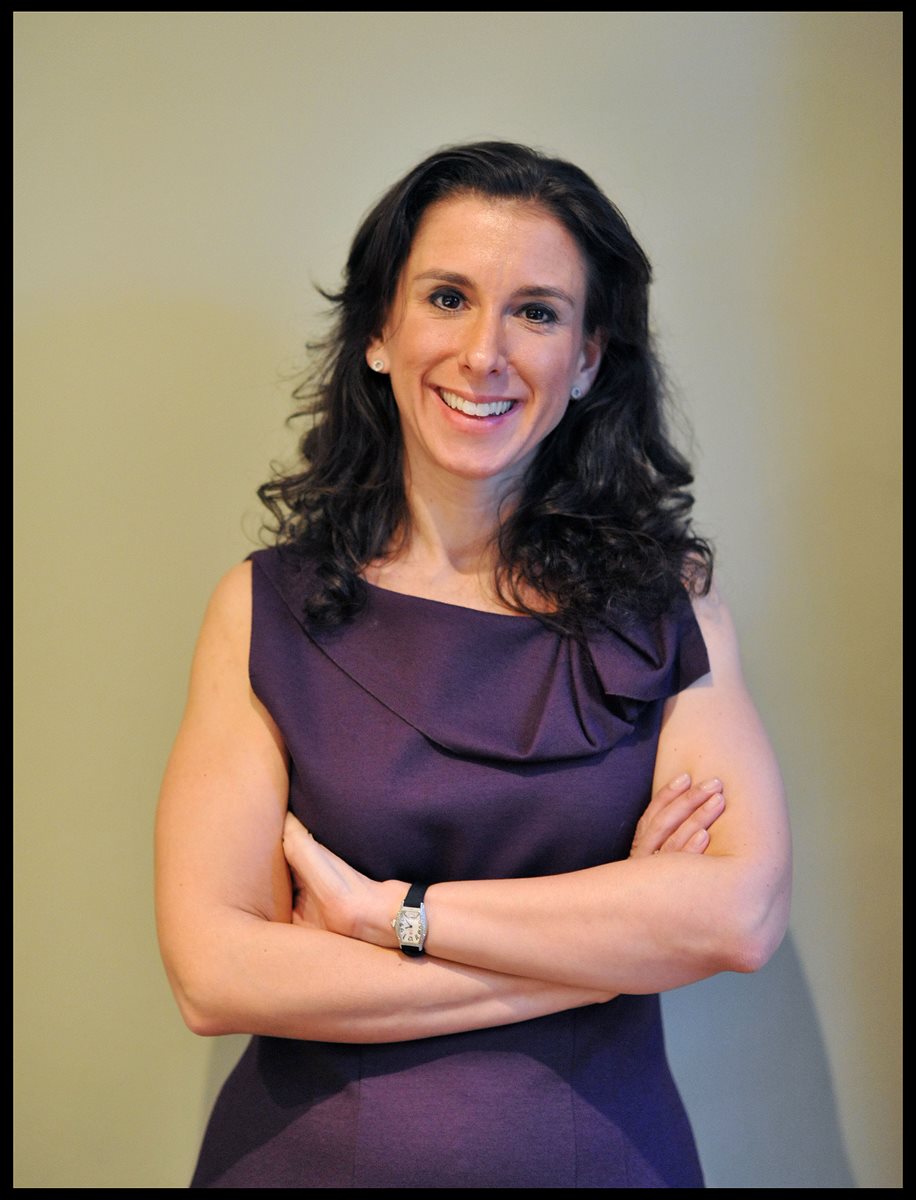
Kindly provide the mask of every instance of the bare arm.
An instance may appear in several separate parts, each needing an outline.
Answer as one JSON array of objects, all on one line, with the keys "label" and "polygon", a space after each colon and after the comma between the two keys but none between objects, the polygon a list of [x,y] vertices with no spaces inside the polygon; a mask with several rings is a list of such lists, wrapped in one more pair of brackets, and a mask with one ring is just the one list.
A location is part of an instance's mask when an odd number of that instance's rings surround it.
[{"label": "bare arm", "polygon": [[443,961],[407,962],[399,952],[292,922],[291,881],[280,843],[288,795],[287,759],[280,732],[249,686],[248,665],[251,613],[251,566],[246,564],[231,571],[216,590],[205,619],[194,660],[188,703],[163,783],[157,822],[157,910],[161,950],[185,1022],[202,1035],[241,1032],[310,1039],[361,1042],[400,1040],[509,1023],[610,998],[607,990],[567,986]]},{"label": "bare arm", "polygon": [[[705,854],[638,854],[625,861],[546,878],[434,884],[426,894],[430,926],[426,951],[441,958],[493,970],[628,993],[651,992],[676,987],[724,970],[752,971],[767,961],[783,936],[787,919],[790,882],[789,836],[782,787],[773,755],[743,681],[734,631],[725,605],[715,594],[697,601],[695,607],[710,657],[711,674],[667,702],[656,765],[656,785],[684,770],[708,783],[709,806],[721,805],[719,776],[727,781],[727,805],[706,817],[713,822]],[[300,841],[292,859],[307,883],[327,891],[321,920],[340,931],[389,947],[394,942],[389,919],[403,895],[405,881],[393,881],[335,896],[321,862],[322,849]]]}]

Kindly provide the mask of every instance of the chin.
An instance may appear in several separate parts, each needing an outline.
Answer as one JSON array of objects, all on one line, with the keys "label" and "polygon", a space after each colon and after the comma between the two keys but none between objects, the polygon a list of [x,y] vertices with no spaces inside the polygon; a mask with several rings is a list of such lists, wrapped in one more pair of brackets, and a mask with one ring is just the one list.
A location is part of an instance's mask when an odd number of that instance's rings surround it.
[{"label": "chin", "polygon": [[527,466],[506,466],[502,464],[470,463],[464,462],[450,465],[446,468],[451,475],[472,482],[481,482],[503,483],[508,486],[520,482]]}]

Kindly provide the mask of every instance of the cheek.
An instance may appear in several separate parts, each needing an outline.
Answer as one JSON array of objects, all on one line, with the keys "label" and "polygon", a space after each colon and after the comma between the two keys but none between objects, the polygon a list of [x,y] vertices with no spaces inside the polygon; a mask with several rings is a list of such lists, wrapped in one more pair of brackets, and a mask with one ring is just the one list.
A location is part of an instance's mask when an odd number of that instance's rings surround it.
[{"label": "cheek", "polygon": [[411,323],[408,318],[401,327],[396,338],[389,343],[391,367],[393,373],[419,370],[454,352],[455,340],[455,331],[444,323],[432,322]]},{"label": "cheek", "polygon": [[552,432],[560,423],[566,414],[569,402],[568,397],[564,395],[562,398],[558,397],[545,415],[546,418],[544,424],[546,433]]},{"label": "cheek", "polygon": [[549,397],[552,403],[564,407],[569,399],[570,390],[577,373],[577,359],[572,356],[559,358],[553,357],[545,360],[539,367],[539,377],[544,391]]}]

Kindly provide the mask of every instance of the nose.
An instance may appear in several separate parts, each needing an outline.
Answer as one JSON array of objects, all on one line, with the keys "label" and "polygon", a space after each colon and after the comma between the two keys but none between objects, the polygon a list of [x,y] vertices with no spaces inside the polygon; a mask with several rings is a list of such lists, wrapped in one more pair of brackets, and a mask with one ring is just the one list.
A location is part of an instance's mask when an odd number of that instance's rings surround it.
[{"label": "nose", "polygon": [[472,377],[484,377],[500,374],[506,369],[508,358],[504,325],[500,313],[489,313],[481,308],[465,328],[463,344],[459,356],[459,365],[466,374]]}]

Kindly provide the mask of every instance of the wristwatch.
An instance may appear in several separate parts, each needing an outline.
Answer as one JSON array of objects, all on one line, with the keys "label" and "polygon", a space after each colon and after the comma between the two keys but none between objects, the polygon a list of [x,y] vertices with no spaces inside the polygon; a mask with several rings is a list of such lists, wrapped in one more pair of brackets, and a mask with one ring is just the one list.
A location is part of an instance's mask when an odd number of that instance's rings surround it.
[{"label": "wristwatch", "polygon": [[391,923],[403,953],[413,956],[418,956],[424,953],[424,945],[428,930],[427,914],[423,900],[428,884],[413,883],[410,888],[398,912]]}]

